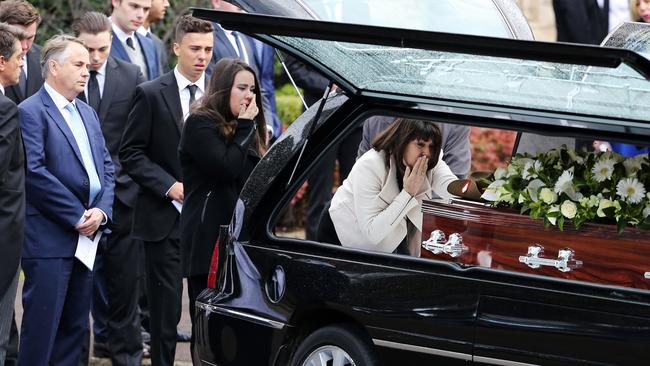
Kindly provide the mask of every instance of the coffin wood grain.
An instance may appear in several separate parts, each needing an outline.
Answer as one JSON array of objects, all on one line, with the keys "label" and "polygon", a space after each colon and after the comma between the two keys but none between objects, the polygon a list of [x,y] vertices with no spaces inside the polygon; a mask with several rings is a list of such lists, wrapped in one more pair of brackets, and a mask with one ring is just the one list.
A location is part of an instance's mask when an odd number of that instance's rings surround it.
[{"label": "coffin wood grain", "polygon": [[[650,232],[627,227],[619,236],[614,225],[586,224],[579,230],[567,224],[562,232],[556,227],[544,228],[542,220],[534,220],[511,210],[494,208],[466,203],[444,203],[425,201],[423,205],[423,240],[427,239],[432,230],[440,229],[448,236],[453,233],[459,233],[470,250],[456,259],[443,254],[436,255],[426,250],[422,249],[422,256],[473,265],[539,275],[610,285],[650,290],[650,279],[644,278],[644,273],[650,272]],[[575,251],[575,259],[583,261],[582,267],[568,272],[562,272],[553,267],[531,268],[519,261],[519,256],[526,256],[529,246],[540,243],[544,248],[544,253],[539,257],[556,259],[560,249],[568,247]]]}]

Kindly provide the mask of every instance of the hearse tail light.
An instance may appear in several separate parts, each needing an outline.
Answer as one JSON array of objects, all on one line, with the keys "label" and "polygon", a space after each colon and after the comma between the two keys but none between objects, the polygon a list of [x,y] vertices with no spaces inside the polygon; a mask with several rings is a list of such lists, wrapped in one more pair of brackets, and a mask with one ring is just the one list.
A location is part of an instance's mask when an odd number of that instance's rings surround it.
[{"label": "hearse tail light", "polygon": [[209,270],[207,281],[207,287],[214,289],[216,284],[216,273],[218,268],[219,252],[219,237],[215,243],[211,260]]}]

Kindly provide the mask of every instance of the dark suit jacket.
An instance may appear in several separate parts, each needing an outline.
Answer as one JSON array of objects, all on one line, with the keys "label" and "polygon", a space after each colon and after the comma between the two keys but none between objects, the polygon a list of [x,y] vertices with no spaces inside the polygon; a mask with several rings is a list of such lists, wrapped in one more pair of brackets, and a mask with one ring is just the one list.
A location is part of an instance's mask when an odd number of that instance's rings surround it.
[{"label": "dark suit jacket", "polygon": [[[214,25],[214,45],[211,59],[207,67],[206,72],[207,75],[211,75],[213,69],[217,62],[223,58],[239,58],[237,52],[232,45],[223,29],[216,23]],[[244,46],[251,65],[250,65],[256,72],[259,75],[255,61],[255,53],[253,48],[252,41],[249,37],[239,32],[239,36]]]},{"label": "dark suit jacket", "polygon": [[553,0],[553,6],[556,19],[557,37],[557,41],[564,42],[588,44],[600,44],[601,42],[608,33],[608,12],[600,8],[596,0]]},{"label": "dark suit jacket", "polygon": [[[135,65],[109,56],[107,60],[106,74],[100,107],[98,115],[102,131],[109,151],[115,167],[115,197],[129,207],[133,207],[137,196],[138,187],[123,169],[119,161],[118,154],[123,132],[125,128],[128,116],[135,94],[136,87],[145,81],[139,67]],[[79,98],[85,100],[85,94],[81,92]]]},{"label": "dark suit jacket", "polygon": [[183,180],[177,152],[182,122],[182,110],[178,88],[174,72],[170,71],[157,79],[143,83],[136,88],[135,96],[122,139],[119,156],[123,168],[140,187],[135,205],[133,233],[135,238],[151,242],[163,240],[171,235],[178,235],[177,222],[179,215],[166,193],[175,182]]},{"label": "dark suit jacket", "polygon": [[18,85],[14,85],[6,88],[6,96],[17,104],[18,104],[35,93],[40,89],[44,82],[41,71],[40,62],[41,46],[33,44],[27,54],[27,76],[26,95],[23,96]]},{"label": "dark suit jacket", "polygon": [[166,44],[154,33],[150,32],[149,34],[156,48],[156,49],[160,63],[160,73],[166,73],[171,70],[169,64],[169,53],[170,51]]},{"label": "dark suit jacket", "polygon": [[179,147],[179,156],[183,172],[185,199],[181,216],[181,240],[185,266],[185,276],[207,275],[214,245],[218,235],[219,225],[229,225],[240,191],[259,158],[249,153],[249,146],[254,137],[254,122],[250,120],[240,120],[234,135],[230,141],[226,142],[219,132],[214,121],[205,116],[193,114],[187,118]]},{"label": "dark suit jacket", "polygon": [[85,126],[98,176],[103,187],[93,201],[89,203],[89,179],[83,164],[80,151],[72,132],[46,90],[42,87],[39,91],[19,105],[19,114],[27,161],[27,169],[25,182],[27,204],[26,208],[25,237],[22,258],[73,258],[77,244],[78,233],[74,228],[87,208],[100,208],[108,217],[110,224],[114,192],[114,170],[110,155],[105,145],[96,113],[90,106],[79,100],[76,101],[77,108]]},{"label": "dark suit jacket", "polygon": [[20,254],[22,246],[25,210],[25,193],[24,189],[25,163],[24,149],[19,125],[18,110],[14,102],[0,93],[0,232],[3,238],[0,242],[0,298],[4,294],[15,275],[20,261]]},{"label": "dark suit jacket", "polygon": [[[135,32],[134,34],[139,42],[144,54],[147,67],[149,80],[152,80],[161,75],[160,66],[161,66],[156,47],[152,40]],[[113,31],[112,33],[113,38],[112,41],[110,55],[118,59],[131,63],[130,59],[127,52],[117,36]]]},{"label": "dark suit jacket", "polygon": [[302,63],[291,56],[286,56],[286,62],[287,68],[298,86],[303,89],[304,97],[308,106],[310,106],[323,97],[325,91],[329,84],[329,80],[323,76],[317,71]]}]

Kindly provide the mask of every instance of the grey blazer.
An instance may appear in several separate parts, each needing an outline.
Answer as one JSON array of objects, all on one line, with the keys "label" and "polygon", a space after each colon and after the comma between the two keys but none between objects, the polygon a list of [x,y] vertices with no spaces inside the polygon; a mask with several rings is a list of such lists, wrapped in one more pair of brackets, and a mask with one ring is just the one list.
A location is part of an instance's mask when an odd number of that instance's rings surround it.
[{"label": "grey blazer", "polygon": [[[467,126],[438,123],[442,133],[442,140],[443,160],[449,167],[454,174],[460,179],[466,177],[471,167],[471,153],[469,136],[471,129]],[[395,117],[381,116],[374,116],[367,119],[363,125],[363,136],[358,150],[357,159],[372,147],[372,142],[377,135],[391,124],[395,119]]]}]

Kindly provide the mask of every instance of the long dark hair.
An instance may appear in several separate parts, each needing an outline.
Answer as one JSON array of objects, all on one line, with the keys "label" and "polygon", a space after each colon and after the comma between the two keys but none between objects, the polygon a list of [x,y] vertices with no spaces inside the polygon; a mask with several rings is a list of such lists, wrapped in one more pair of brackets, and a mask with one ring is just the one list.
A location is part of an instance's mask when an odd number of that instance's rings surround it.
[{"label": "long dark hair", "polygon": [[433,169],[439,160],[442,143],[442,135],[440,129],[434,122],[401,118],[397,118],[393,123],[376,137],[373,142],[373,148],[377,151],[386,151],[386,162],[387,169],[390,165],[390,158],[394,157],[398,171],[398,181],[401,185],[401,179],[404,175],[406,167],[404,164],[404,153],[408,144],[414,140],[432,140],[430,156],[428,162],[427,171]]},{"label": "long dark hair", "polygon": [[266,122],[264,116],[264,112],[262,104],[261,86],[254,70],[246,63],[238,59],[226,58],[222,58],[215,66],[212,73],[207,90],[207,94],[195,105],[192,111],[194,113],[206,116],[215,122],[220,133],[227,141],[233,136],[237,126],[237,116],[233,115],[230,106],[230,97],[236,74],[242,71],[249,71],[254,76],[255,84],[254,92],[256,97],[256,103],[259,111],[254,120],[257,126],[257,135],[252,143],[252,148],[261,155],[265,152],[266,148],[265,143],[267,136]]}]

